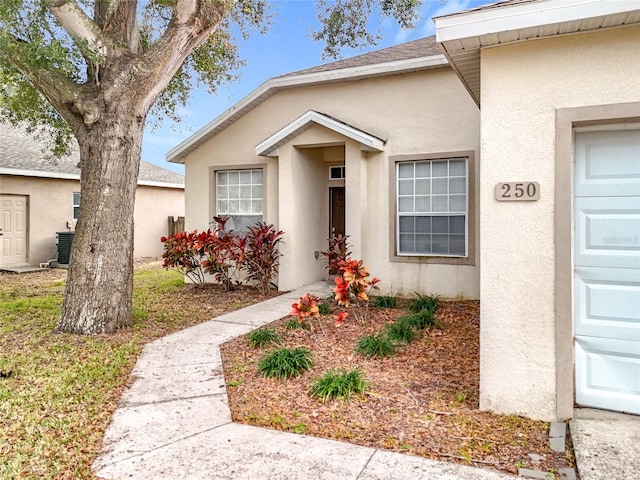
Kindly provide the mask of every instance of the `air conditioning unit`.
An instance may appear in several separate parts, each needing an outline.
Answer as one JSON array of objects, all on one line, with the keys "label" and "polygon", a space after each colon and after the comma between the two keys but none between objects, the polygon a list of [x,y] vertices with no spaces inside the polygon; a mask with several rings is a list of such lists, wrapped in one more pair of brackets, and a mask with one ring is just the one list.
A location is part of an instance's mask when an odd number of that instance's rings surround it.
[{"label": "air conditioning unit", "polygon": [[67,231],[65,232],[57,232],[57,260],[58,264],[64,265],[68,265],[70,257],[71,252],[71,248],[75,232],[71,231]]}]

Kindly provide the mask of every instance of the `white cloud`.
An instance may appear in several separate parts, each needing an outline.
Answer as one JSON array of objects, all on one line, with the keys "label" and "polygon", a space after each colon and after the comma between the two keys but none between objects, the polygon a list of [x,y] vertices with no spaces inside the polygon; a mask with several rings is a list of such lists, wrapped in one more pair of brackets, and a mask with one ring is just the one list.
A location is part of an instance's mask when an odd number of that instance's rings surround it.
[{"label": "white cloud", "polygon": [[[471,8],[474,5],[478,5],[477,1],[473,2],[470,0],[449,0],[447,1],[429,1],[425,2],[425,6],[427,6],[427,11],[424,16],[427,19],[421,31],[421,36],[430,36],[435,34],[435,25],[431,18],[449,14]],[[435,10],[431,11],[431,7],[437,5],[439,6]]]}]

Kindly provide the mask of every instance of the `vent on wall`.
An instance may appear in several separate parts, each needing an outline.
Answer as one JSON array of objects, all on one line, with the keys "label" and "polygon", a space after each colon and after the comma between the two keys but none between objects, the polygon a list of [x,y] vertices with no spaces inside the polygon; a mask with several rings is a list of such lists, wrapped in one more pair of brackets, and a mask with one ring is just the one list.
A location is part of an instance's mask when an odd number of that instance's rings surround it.
[{"label": "vent on wall", "polygon": [[329,167],[329,179],[332,180],[341,180],[345,179],[345,167],[343,166],[333,166]]}]

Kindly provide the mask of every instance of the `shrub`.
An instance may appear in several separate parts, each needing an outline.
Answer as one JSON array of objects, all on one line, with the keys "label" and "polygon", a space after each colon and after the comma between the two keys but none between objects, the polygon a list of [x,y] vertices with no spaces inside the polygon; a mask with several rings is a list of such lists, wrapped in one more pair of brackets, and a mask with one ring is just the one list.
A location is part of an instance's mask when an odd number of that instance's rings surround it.
[{"label": "shrub", "polygon": [[438,310],[438,300],[439,300],[437,296],[428,296],[416,294],[417,298],[411,299],[409,303],[409,310],[415,313],[420,312],[424,310],[434,313]]},{"label": "shrub", "polygon": [[379,335],[375,336],[365,336],[360,338],[357,343],[356,350],[361,354],[369,358],[375,357],[380,358],[390,356],[395,353],[395,349],[391,341],[385,335]]},{"label": "shrub", "polygon": [[262,295],[267,294],[278,274],[279,260],[282,255],[278,249],[279,244],[282,240],[282,236],[285,232],[275,230],[272,225],[262,222],[250,227],[248,233],[240,244],[240,251],[238,262],[242,271],[246,273],[247,279],[254,282]]},{"label": "shrub", "polygon": [[341,397],[345,400],[349,399],[353,393],[364,393],[367,385],[367,383],[359,370],[356,369],[349,371],[342,369],[336,370],[332,369],[327,372],[310,387],[310,395],[320,397],[325,404],[329,399],[336,399]]},{"label": "shrub", "polygon": [[210,231],[200,233],[196,230],[192,232],[180,232],[168,237],[161,237],[161,242],[164,243],[163,262],[164,269],[172,269],[180,272],[194,283],[203,288],[205,281],[204,269],[201,264],[202,258],[204,254]]},{"label": "shrub", "polygon": [[275,377],[284,381],[289,377],[294,376],[300,376],[303,371],[312,368],[312,363],[310,356],[310,350],[299,347],[291,349],[285,348],[275,350],[264,357],[259,361],[259,370],[264,377]]},{"label": "shrub", "polygon": [[415,338],[416,334],[412,325],[409,320],[410,317],[402,317],[392,324],[387,327],[386,330],[387,338],[391,341],[407,343],[411,342]]},{"label": "shrub", "polygon": [[263,328],[252,331],[248,336],[250,345],[254,348],[260,348],[265,346],[271,343],[278,344],[280,343],[280,338],[274,329]]},{"label": "shrub", "polygon": [[383,309],[387,309],[396,308],[397,302],[396,297],[390,296],[375,296],[373,304],[375,308]]},{"label": "shrub", "polygon": [[231,290],[233,281],[237,284],[241,283],[237,278],[237,273],[243,240],[231,230],[226,230],[226,223],[230,217],[214,217],[213,219],[216,226],[212,233],[209,229],[204,250],[205,256],[202,260],[202,265],[206,273],[213,275],[217,282],[222,284],[228,292]]},{"label": "shrub", "polygon": [[417,329],[422,330],[428,327],[437,327],[437,323],[434,316],[432,312],[428,310],[423,310],[408,316],[401,317],[399,320],[403,320],[409,323],[413,327]]},{"label": "shrub", "polygon": [[350,254],[350,248],[347,241],[349,237],[348,235],[336,234],[333,230],[332,233],[331,238],[328,239],[328,251],[321,252],[327,259],[327,263],[326,267],[331,275],[341,274],[340,262],[346,260]]}]

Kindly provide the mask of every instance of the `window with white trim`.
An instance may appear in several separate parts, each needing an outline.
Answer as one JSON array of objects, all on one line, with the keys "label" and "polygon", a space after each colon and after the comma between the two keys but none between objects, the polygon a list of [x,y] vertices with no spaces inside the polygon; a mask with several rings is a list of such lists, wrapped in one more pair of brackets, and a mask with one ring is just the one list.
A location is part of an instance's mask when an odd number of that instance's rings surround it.
[{"label": "window with white trim", "polygon": [[435,256],[468,257],[468,158],[448,158],[430,160],[405,161],[396,163],[397,199],[397,256]]},{"label": "window with white trim", "polygon": [[263,214],[263,169],[248,169],[246,170],[224,170],[215,172],[216,188],[216,215],[230,217],[226,227],[241,235],[247,232],[249,227],[262,220]]},{"label": "window with white trim", "polygon": [[80,203],[80,192],[73,192],[73,198],[72,202],[73,206],[73,219],[78,219]]}]

